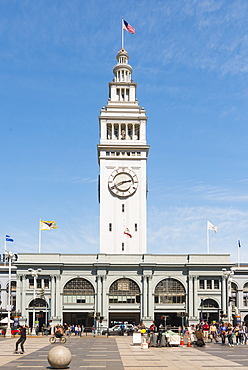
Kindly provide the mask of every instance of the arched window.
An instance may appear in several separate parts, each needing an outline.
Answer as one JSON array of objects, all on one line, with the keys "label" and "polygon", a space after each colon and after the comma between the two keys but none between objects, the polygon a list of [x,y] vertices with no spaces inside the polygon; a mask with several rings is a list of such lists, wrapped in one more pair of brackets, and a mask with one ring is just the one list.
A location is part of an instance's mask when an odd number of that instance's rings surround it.
[{"label": "arched window", "polygon": [[178,280],[170,278],[167,278],[158,283],[155,289],[155,303],[164,304],[172,304],[185,303],[186,295],[184,286]]},{"label": "arched window", "polygon": [[219,308],[219,306],[217,302],[215,300],[211,299],[204,299],[203,304],[204,305],[201,307],[205,308]]},{"label": "arched window", "polygon": [[43,299],[39,298],[35,298],[37,299],[34,299],[30,302],[29,307],[31,308],[35,307],[38,308],[45,307],[47,306],[47,302]]},{"label": "arched window", "polygon": [[63,292],[63,303],[66,304],[84,304],[82,303],[90,304],[94,304],[94,298],[95,294],[94,289],[91,283],[85,279],[81,278],[75,278],[66,283],[64,287]]},{"label": "arched window", "polygon": [[137,283],[132,280],[125,278],[121,278],[123,279],[119,279],[112,284],[109,290],[109,303],[140,303],[140,290],[137,284]]},{"label": "arched window", "polygon": [[243,305],[246,307],[248,307],[248,283],[245,283],[243,289]]},{"label": "arched window", "polygon": [[232,304],[233,306],[237,306],[237,295],[238,289],[236,284],[232,282],[231,285],[231,290]]}]

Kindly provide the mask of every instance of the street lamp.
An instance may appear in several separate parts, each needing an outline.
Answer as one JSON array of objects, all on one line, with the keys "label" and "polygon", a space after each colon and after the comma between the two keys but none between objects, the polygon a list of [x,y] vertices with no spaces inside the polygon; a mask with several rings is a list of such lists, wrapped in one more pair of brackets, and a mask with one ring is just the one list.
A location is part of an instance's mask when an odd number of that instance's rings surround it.
[{"label": "street lamp", "polygon": [[200,320],[202,323],[203,319],[203,312],[204,298],[202,295],[201,298],[200,296],[201,302],[200,304],[201,310]]},{"label": "street lamp", "polygon": [[5,256],[9,257],[8,258],[9,266],[8,286],[8,300],[7,305],[8,317],[8,321],[6,333],[6,337],[12,338],[11,337],[11,327],[10,322],[11,306],[11,263],[13,258],[15,257],[13,253],[7,250],[5,250]]},{"label": "street lamp", "polygon": [[226,288],[226,300],[225,298],[226,302],[226,315],[228,319],[228,322],[231,322],[231,318],[232,310],[231,302],[229,298],[231,291],[231,286],[232,278],[234,274],[234,272],[232,269],[229,271],[228,272],[226,268],[224,268],[222,269],[225,280]]},{"label": "street lamp", "polygon": [[33,292],[33,318],[32,331],[32,335],[36,335],[35,326],[35,305],[36,295],[37,279],[39,274],[42,270],[43,269],[39,268],[36,270],[29,268],[28,270],[30,274],[34,279]]}]

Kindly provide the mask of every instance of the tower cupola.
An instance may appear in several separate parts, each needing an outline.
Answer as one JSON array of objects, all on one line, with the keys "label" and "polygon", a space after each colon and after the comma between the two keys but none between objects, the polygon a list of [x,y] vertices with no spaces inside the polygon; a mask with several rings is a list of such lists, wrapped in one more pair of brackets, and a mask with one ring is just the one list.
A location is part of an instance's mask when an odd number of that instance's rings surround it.
[{"label": "tower cupola", "polygon": [[131,82],[132,67],[128,64],[129,57],[127,52],[123,47],[118,53],[116,57],[116,58],[118,62],[114,67],[113,70],[114,76],[115,74],[114,82],[122,82],[126,83]]}]

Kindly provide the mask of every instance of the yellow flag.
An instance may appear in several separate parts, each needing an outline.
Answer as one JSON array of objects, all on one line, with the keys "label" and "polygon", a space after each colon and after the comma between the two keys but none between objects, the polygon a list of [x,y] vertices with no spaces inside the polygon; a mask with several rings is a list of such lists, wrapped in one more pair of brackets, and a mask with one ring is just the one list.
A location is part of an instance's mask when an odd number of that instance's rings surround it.
[{"label": "yellow flag", "polygon": [[40,220],[40,230],[47,230],[56,229],[57,227],[56,222],[54,221],[44,221]]}]

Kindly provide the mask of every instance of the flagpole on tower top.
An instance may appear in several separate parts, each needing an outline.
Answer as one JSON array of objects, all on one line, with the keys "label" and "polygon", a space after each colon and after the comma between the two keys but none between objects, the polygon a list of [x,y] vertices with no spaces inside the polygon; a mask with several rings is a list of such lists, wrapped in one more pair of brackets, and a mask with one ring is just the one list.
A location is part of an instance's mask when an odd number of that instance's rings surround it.
[{"label": "flagpole on tower top", "polygon": [[123,17],[121,21],[122,35],[122,49],[124,49],[124,31],[123,22],[124,18]]},{"label": "flagpole on tower top", "polygon": [[132,26],[122,18],[122,49],[124,49],[124,30],[125,30],[132,34],[135,34],[135,28]]}]

